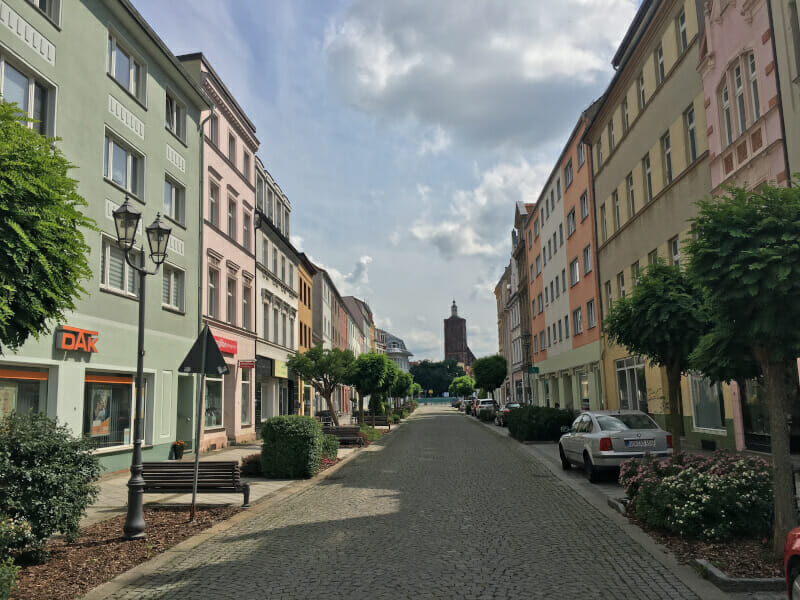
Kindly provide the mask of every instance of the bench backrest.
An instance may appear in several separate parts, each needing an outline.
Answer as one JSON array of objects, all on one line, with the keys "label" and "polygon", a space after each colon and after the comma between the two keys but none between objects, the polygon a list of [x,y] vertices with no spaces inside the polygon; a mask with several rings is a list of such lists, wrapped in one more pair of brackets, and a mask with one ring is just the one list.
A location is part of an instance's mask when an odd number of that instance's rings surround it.
[{"label": "bench backrest", "polygon": [[[143,476],[147,487],[183,487],[192,485],[194,476],[194,462],[143,462]],[[198,486],[208,486],[221,487],[225,486],[238,487],[240,483],[240,470],[239,463],[235,461],[200,461],[198,468]]]},{"label": "bench backrest", "polygon": [[358,436],[360,429],[358,426],[340,426],[338,427],[323,427],[323,433],[331,435]]}]

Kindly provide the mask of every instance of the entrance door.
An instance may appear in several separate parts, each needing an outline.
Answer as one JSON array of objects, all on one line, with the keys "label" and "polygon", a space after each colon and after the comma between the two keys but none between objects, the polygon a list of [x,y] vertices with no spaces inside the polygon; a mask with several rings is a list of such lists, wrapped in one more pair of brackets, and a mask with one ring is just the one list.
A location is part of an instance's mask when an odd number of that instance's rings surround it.
[{"label": "entrance door", "polygon": [[186,441],[186,450],[193,450],[193,444],[194,400],[194,385],[192,376],[183,375],[179,375],[178,380],[177,408],[176,413],[176,439]]}]

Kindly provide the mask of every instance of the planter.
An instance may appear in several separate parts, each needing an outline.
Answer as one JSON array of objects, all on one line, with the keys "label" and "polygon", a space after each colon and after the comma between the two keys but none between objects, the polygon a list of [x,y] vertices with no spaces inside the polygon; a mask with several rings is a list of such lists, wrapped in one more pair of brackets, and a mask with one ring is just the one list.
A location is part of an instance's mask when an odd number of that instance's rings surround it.
[{"label": "planter", "polygon": [[184,452],[184,446],[174,445],[172,447],[173,460],[178,460],[182,459]]}]

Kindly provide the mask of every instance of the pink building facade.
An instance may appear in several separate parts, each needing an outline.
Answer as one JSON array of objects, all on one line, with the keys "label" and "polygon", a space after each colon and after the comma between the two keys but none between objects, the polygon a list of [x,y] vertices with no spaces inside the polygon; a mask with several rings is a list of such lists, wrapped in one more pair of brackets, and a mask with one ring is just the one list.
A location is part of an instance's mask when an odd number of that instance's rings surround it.
[{"label": "pink building facade", "polygon": [[253,440],[256,436],[254,409],[254,383],[256,350],[255,303],[256,297],[254,221],[255,192],[255,154],[259,146],[255,127],[203,55],[199,53],[179,57],[184,66],[199,83],[214,105],[214,110],[203,113],[204,133],[203,174],[203,221],[201,314],[208,324],[224,356],[229,372],[221,377],[206,377],[204,435],[200,445],[201,451]]}]

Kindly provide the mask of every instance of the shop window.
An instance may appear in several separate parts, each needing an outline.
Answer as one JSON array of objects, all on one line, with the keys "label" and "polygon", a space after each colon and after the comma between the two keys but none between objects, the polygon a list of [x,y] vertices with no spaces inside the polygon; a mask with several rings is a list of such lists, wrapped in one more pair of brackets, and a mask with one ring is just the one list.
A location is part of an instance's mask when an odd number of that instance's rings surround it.
[{"label": "shop window", "polygon": [[222,403],[223,395],[223,378],[217,378],[207,377],[205,387],[206,398],[205,399],[205,428],[210,429],[223,427],[223,407]]},{"label": "shop window", "polygon": [[90,439],[95,448],[105,448],[130,445],[133,441],[134,411],[134,391],[133,378],[129,375],[108,375],[87,373],[85,380],[83,434]]},{"label": "shop window", "polygon": [[46,407],[48,372],[44,370],[18,368],[12,369],[0,369],[0,418],[11,411],[21,413],[38,412],[43,411]]},{"label": "shop window", "polygon": [[242,369],[241,390],[241,425],[251,425],[251,401],[250,384],[251,376],[250,378],[251,370],[249,369]]},{"label": "shop window", "polygon": [[641,356],[636,356],[616,361],[616,370],[618,389],[619,409],[627,409],[640,410],[648,413],[647,393],[644,362]]},{"label": "shop window", "polygon": [[725,430],[725,418],[722,388],[720,384],[714,384],[707,378],[694,374],[690,374],[690,388],[693,412],[694,426],[696,428]]}]

